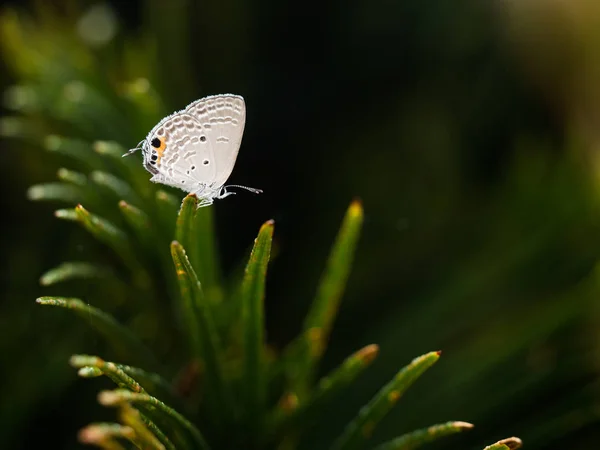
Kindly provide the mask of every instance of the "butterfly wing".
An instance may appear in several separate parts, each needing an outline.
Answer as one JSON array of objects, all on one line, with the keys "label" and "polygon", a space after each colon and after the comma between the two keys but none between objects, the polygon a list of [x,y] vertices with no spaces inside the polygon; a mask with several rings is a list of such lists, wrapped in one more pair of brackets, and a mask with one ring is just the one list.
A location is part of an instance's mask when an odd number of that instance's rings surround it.
[{"label": "butterfly wing", "polygon": [[235,164],[241,143],[246,119],[246,111],[244,99],[240,96],[229,94],[206,97],[190,104],[184,111],[188,115],[192,116],[200,125],[212,147],[215,173],[212,179],[212,188],[217,189],[224,185],[231,173]]},{"label": "butterfly wing", "polygon": [[214,155],[213,145],[204,128],[193,116],[183,111],[163,119],[147,136],[144,157],[144,164],[149,171],[154,174],[151,181],[160,183],[179,188],[187,192],[196,192],[214,183],[217,170]]}]

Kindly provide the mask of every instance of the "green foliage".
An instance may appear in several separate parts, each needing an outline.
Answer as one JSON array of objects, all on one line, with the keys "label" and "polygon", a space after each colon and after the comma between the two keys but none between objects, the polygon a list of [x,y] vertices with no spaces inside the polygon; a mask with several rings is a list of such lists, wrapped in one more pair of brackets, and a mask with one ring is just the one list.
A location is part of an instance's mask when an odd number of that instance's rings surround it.
[{"label": "green foliage", "polygon": [[515,437],[510,437],[512,438],[507,438],[500,441],[487,447],[483,450],[514,450],[519,448],[523,445],[520,439]]},{"label": "green foliage", "polygon": [[[191,420],[147,391],[161,385],[163,391],[172,392],[173,388],[158,374],[150,374],[92,356],[73,356],[71,363],[85,379],[106,374],[117,386],[118,390],[101,392],[99,402],[106,406],[119,406],[130,412],[121,414],[122,424],[95,424],[83,430],[80,436],[82,441],[110,447],[116,437],[136,443],[142,441],[151,448],[225,448],[242,444],[250,448],[262,448],[285,443],[287,449],[301,437],[303,429],[319,416],[324,405],[349,388],[354,380],[371,362],[377,353],[377,346],[371,345],[351,356],[338,368],[314,385],[310,380],[301,380],[301,386],[306,386],[306,395],[300,399],[294,392],[298,376],[288,377],[277,395],[288,399],[273,404],[268,401],[267,389],[276,384],[280,373],[267,368],[284,364],[289,375],[292,368],[305,363],[306,353],[293,351],[296,341],[278,358],[268,358],[264,332],[264,301],[266,276],[274,230],[274,221],[268,221],[260,228],[240,288],[232,290],[223,302],[211,302],[205,297],[200,281],[183,245],[175,239],[171,244],[171,254],[180,290],[176,300],[181,317],[185,318],[185,336],[188,359],[198,361],[201,367],[203,399],[198,404],[182,397],[175,400],[190,414]],[[333,445],[336,450],[362,448],[377,424],[395,404],[410,385],[438,360],[441,352],[432,352],[416,359],[400,371],[359,413]],[[349,269],[363,214],[359,203],[353,202],[350,206],[323,277],[332,295],[317,295],[315,308],[328,312],[326,322],[332,322]],[[40,304],[64,307],[76,311],[96,327],[126,360],[138,360],[149,352],[129,331],[109,315],[76,299],[44,298],[37,299]],[[176,220],[175,235],[191,248],[200,245],[194,237],[205,231],[206,220],[196,221],[198,198],[189,194],[183,202]],[[468,428],[468,424],[453,422],[412,433],[385,444],[383,448],[412,448],[428,441]],[[131,241],[126,232],[115,232],[114,228],[78,206],[74,213],[90,233],[110,246],[115,244],[115,235],[121,244]],[[225,314],[214,314],[228,302],[240,302],[240,319],[217,324],[214,317],[229,317]],[[209,422],[210,442],[195,424],[201,417]],[[158,367],[153,356],[145,356],[142,365]],[[133,421],[131,405],[139,408],[140,422]],[[132,226],[133,233],[143,233],[149,222],[145,226]],[[125,263],[129,256],[122,249],[118,254]],[[136,217],[146,214],[136,207]],[[242,339],[235,338],[238,327]]]},{"label": "green foliage", "polygon": [[[269,403],[268,388],[277,384],[280,373],[267,368],[285,364],[287,374],[293,373],[292,368],[305,363],[306,354],[293,352],[296,341],[278,358],[268,358],[264,332],[264,301],[266,276],[275,222],[269,220],[260,228],[240,288],[234,288],[223,302],[210,302],[204,294],[201,283],[183,245],[175,239],[171,244],[171,254],[180,290],[175,300],[180,316],[185,319],[184,330],[188,359],[199,362],[202,373],[202,401],[196,404],[185,398],[175,399],[192,416],[191,420],[147,391],[159,386],[172,395],[173,387],[159,374],[149,374],[92,356],[73,356],[71,363],[85,379],[106,374],[120,389],[101,392],[99,402],[107,406],[135,405],[146,422],[133,423],[131,418],[124,420],[123,427],[116,424],[96,424],[82,431],[81,440],[111,447],[115,436],[132,441],[143,440],[152,448],[170,448],[210,448],[207,439],[193,423],[203,417],[210,423],[211,446],[218,449],[242,443],[252,448],[261,448],[283,442],[288,446],[300,437],[302,429],[318,417],[324,405],[349,388],[352,382],[374,359],[378,348],[372,344],[351,356],[337,369],[314,385],[310,380],[300,380],[307,388],[305,397],[300,400],[294,391],[298,376],[289,377],[275,397],[293,396],[294,401]],[[432,352],[417,359],[407,366],[367,404],[334,445],[336,449],[361,447],[362,443],[409,386],[439,358],[439,352]],[[37,299],[40,304],[64,307],[77,312],[103,334],[123,359],[160,369],[153,356],[129,330],[109,315],[77,299],[49,298]],[[328,312],[327,321],[332,322],[349,269],[363,214],[359,203],[354,202],[350,206],[330,260],[323,277],[333,295],[316,297],[317,308]],[[130,255],[122,250],[134,239],[78,206],[73,214],[91,234],[113,248],[126,264]],[[197,209],[198,198],[189,194],[184,200],[176,219],[175,235],[192,249],[207,243],[194,238],[205,232],[206,220],[195,220],[205,210]],[[217,312],[228,302],[239,302],[240,320],[233,320],[226,314]],[[149,227],[149,220],[132,220],[132,233],[142,235]],[[413,435],[410,441],[425,441],[449,433],[432,432]],[[135,218],[148,215],[136,207]],[[215,317],[226,318],[226,323],[216,324]],[[58,273],[74,273],[61,268]]]},{"label": "green foliage", "polygon": [[375,427],[391,409],[411,384],[439,359],[441,352],[431,352],[412,361],[409,365],[405,367],[395,376],[393,380],[383,387],[367,405],[361,409],[358,415],[346,428],[344,432],[337,441],[333,444],[333,450],[348,450],[361,447],[364,440],[369,438],[372,434]]},{"label": "green foliage", "polygon": [[[350,206],[323,276],[323,281],[310,312],[304,337],[290,344],[280,357],[268,359],[264,331],[264,307],[265,285],[274,229],[274,221],[267,221],[259,231],[240,287],[232,289],[222,302],[210,301],[204,294],[201,283],[182,241],[198,256],[209,240],[196,238],[207,233],[207,220],[195,220],[205,210],[197,208],[198,198],[192,194],[185,197],[176,219],[175,238],[170,247],[180,294],[175,299],[177,310],[184,319],[187,359],[197,361],[201,365],[203,399],[198,404],[183,398],[178,399],[191,414],[191,420],[146,391],[143,384],[157,384],[172,392],[172,387],[158,374],[148,375],[93,356],[73,356],[71,363],[85,379],[106,374],[120,389],[101,392],[99,402],[107,406],[137,407],[142,421],[134,422],[130,413],[121,415],[124,424],[95,424],[82,431],[81,440],[110,448],[116,436],[134,443],[143,441],[151,448],[227,448],[238,443],[255,449],[285,443],[287,449],[301,437],[302,429],[318,418],[323,406],[350,387],[353,381],[371,362],[377,353],[377,346],[371,345],[350,356],[340,367],[314,385],[311,371],[294,371],[298,367],[314,366],[313,360],[322,354],[326,342],[320,332],[315,345],[314,330],[330,329],[347,278],[363,215],[361,205],[354,201]],[[410,386],[440,357],[440,352],[431,352],[416,359],[400,371],[359,413],[333,445],[336,450],[362,448],[376,426]],[[142,365],[159,367],[136,337],[109,315],[77,299],[49,298],[37,299],[40,304],[64,307],[77,312],[95,326],[127,361],[144,359]],[[74,215],[92,235],[112,248],[134,274],[139,265],[132,265],[132,236],[79,206],[74,209]],[[460,422],[450,422],[403,436],[381,447],[388,449],[414,448],[424,443],[470,427]],[[144,211],[121,200],[117,205],[126,212],[133,233],[143,240],[152,223]],[[280,372],[267,367],[285,366],[286,381],[277,395],[285,400],[269,405],[267,392],[269,387],[277,384]],[[71,265],[52,271],[52,278],[67,278],[75,273],[86,275],[92,265],[80,266],[87,270],[74,271]],[[241,314],[238,322],[221,311],[228,302],[239,302]],[[203,417],[210,423],[211,447],[201,431],[193,423]],[[226,323],[215,323],[215,317],[226,318]],[[303,396],[299,398],[296,389],[302,386]],[[225,286],[216,286],[219,291],[226,292]],[[299,380],[298,372],[305,376]]]},{"label": "green foliage", "polygon": [[[79,441],[109,449],[137,447],[154,449],[293,448],[302,445],[304,433],[316,421],[326,420],[326,407],[351,390],[354,381],[371,365],[379,349],[374,343],[349,356],[339,367],[319,379],[317,368],[326,348],[350,272],[363,221],[363,209],[359,200],[350,203],[299,337],[280,353],[270,349],[265,331],[264,302],[275,224],[269,219],[259,230],[241,282],[220,272],[212,208],[197,209],[198,198],[188,194],[181,204],[176,192],[151,184],[140,162],[120,155],[165,112],[153,82],[139,74],[152,74],[150,44],[140,44],[122,50],[122,80],[104,80],[100,58],[91,58],[85,47],[59,34],[41,33],[9,13],[2,18],[3,45],[13,55],[14,70],[22,79],[10,94],[20,119],[17,135],[48,150],[43,158],[61,157],[58,181],[32,186],[28,198],[62,205],[54,215],[78,225],[106,249],[111,269],[92,261],[66,262],[41,276],[43,286],[102,278],[115,298],[126,298],[127,302],[94,306],[85,299],[50,296],[38,298],[37,303],[71,310],[106,339],[109,351],[120,362],[111,362],[97,356],[74,355],[70,361],[82,378],[108,377],[118,388],[99,393],[100,404],[117,408],[120,423],[94,423],[80,431]],[[440,353],[431,351],[411,361],[362,408],[334,442],[321,443],[338,450],[364,448],[372,432],[411,385],[440,358]],[[469,428],[461,421],[407,433],[382,447],[388,449],[414,448],[432,440]],[[514,439],[487,448],[517,448]],[[47,11],[46,20],[62,23],[62,18]],[[62,123],[71,136],[54,135]]]},{"label": "green foliage", "polygon": [[375,450],[410,450],[418,448],[427,443],[435,440],[443,436],[458,433],[465,430],[471,429],[474,425],[464,422],[448,422],[443,424],[431,426],[427,428],[413,431],[383,444],[375,448]]}]

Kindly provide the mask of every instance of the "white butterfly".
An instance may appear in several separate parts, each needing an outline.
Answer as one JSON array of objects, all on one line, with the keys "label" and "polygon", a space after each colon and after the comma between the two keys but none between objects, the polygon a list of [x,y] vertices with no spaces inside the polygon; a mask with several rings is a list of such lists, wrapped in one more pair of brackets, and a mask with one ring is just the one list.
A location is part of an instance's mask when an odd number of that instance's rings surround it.
[{"label": "white butterfly", "polygon": [[185,109],[167,116],[157,124],[137,147],[128,151],[123,157],[142,149],[144,167],[153,175],[150,181],[179,188],[187,192],[196,194],[200,200],[198,207],[211,205],[215,199],[221,199],[236,193],[227,191],[227,187],[239,187],[259,194],[262,190],[235,185],[224,186],[232,171],[236,161],[244,131],[246,112],[244,99],[240,96],[229,94],[209,96],[191,103]]}]

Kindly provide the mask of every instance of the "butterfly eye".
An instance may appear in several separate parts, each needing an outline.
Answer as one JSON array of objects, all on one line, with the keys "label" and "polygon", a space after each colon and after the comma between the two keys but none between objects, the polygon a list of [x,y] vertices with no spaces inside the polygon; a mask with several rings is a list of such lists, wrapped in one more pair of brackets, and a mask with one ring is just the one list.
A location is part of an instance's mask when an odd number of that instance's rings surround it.
[{"label": "butterfly eye", "polygon": [[151,145],[155,148],[159,148],[161,146],[161,142],[160,139],[156,138],[154,138],[153,140],[152,138]]}]

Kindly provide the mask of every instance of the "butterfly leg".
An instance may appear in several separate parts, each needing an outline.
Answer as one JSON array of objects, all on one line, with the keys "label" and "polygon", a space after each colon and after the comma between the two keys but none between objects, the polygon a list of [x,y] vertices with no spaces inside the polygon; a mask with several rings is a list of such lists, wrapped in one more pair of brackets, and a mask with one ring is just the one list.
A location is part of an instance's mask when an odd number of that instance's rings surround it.
[{"label": "butterfly leg", "polygon": [[197,209],[208,206],[213,204],[213,199],[211,198],[201,198],[198,203],[197,205]]},{"label": "butterfly leg", "polygon": [[203,193],[206,189],[206,185],[204,184],[200,184],[200,187],[194,191],[192,193],[198,197],[199,199],[203,197]]}]

